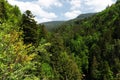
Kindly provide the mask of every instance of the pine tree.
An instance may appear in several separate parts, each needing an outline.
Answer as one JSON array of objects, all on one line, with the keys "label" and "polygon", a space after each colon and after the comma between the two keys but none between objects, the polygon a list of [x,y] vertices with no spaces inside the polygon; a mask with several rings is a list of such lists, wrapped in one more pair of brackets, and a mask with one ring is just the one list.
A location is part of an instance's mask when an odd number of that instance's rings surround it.
[{"label": "pine tree", "polygon": [[39,23],[40,33],[40,38],[45,38],[46,40],[47,36],[47,30],[45,26],[46,25],[40,24]]},{"label": "pine tree", "polygon": [[38,45],[38,42],[39,34],[37,30],[39,30],[38,27],[38,26],[35,20],[34,21],[34,17],[32,13],[30,13],[32,12],[28,10],[23,14],[22,19],[21,28],[23,31],[24,36],[23,34],[24,42],[26,44],[32,43],[34,45]]}]

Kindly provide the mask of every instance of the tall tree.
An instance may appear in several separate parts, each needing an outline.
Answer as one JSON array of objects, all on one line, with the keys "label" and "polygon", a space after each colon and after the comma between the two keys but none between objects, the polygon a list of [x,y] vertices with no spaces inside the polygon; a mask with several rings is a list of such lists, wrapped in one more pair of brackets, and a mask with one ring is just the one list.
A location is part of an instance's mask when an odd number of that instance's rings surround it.
[{"label": "tall tree", "polygon": [[26,44],[32,43],[33,45],[37,45],[38,43],[39,34],[37,30],[38,30],[38,26],[35,20],[34,21],[34,17],[32,13],[30,13],[32,12],[28,10],[23,14],[22,19],[21,28],[23,31],[24,36],[23,34],[24,42]]}]

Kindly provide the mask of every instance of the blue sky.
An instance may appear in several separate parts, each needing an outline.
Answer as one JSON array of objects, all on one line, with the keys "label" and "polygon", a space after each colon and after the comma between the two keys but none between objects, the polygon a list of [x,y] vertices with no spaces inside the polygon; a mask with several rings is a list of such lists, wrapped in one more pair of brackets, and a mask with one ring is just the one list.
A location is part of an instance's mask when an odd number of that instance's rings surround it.
[{"label": "blue sky", "polygon": [[110,5],[115,3],[117,1],[115,0],[8,0],[8,1],[10,4],[19,6],[19,7],[22,12],[26,12],[24,11],[29,10],[36,16],[35,19],[38,23],[50,21],[67,20],[72,19],[76,17],[81,14],[86,13],[90,13],[99,12],[105,9],[109,4],[110,7]]}]

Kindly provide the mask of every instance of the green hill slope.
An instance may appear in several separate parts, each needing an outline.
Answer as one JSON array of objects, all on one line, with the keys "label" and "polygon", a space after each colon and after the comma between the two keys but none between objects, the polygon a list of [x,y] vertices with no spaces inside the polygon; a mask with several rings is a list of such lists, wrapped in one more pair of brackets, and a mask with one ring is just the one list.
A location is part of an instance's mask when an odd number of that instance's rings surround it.
[{"label": "green hill slope", "polygon": [[66,21],[53,21],[49,22],[45,22],[40,24],[44,24],[46,28],[48,31],[52,31],[57,28]]},{"label": "green hill slope", "polygon": [[108,7],[103,11],[94,15],[91,17],[80,20],[77,20],[77,19],[71,23],[70,23],[63,25],[56,30],[55,33],[59,33],[62,37],[64,41],[64,45],[68,50],[69,52],[74,53],[75,56],[79,57],[80,61],[79,65],[82,67],[82,71],[84,75],[85,73],[85,79],[88,80],[119,80],[120,78],[120,4],[119,0],[118,0],[116,4],[114,4],[110,7]]},{"label": "green hill slope", "polygon": [[96,14],[97,13],[85,13],[87,14],[82,14],[77,17],[76,19],[82,19],[90,17]]},{"label": "green hill slope", "polygon": [[0,0],[0,80],[120,80],[120,0],[118,0],[115,5],[114,3],[112,6],[108,7],[103,11],[99,13],[96,14],[96,13],[88,17],[86,13],[84,18],[84,16],[80,17],[80,16],[75,19],[64,22],[53,22],[52,24],[57,25],[60,23],[60,27],[56,28],[54,31],[50,32],[47,31],[44,25],[39,24],[38,25],[34,19],[34,15],[28,10],[24,13],[22,14],[17,6],[12,6],[5,0]]},{"label": "green hill slope", "polygon": [[62,25],[69,24],[70,24],[78,20],[81,20],[85,18],[88,18],[96,14],[97,13],[87,13],[85,14],[81,14],[77,17],[74,19],[73,19],[66,21],[54,21],[41,23],[42,25],[43,23],[48,31],[52,31],[56,29]]}]

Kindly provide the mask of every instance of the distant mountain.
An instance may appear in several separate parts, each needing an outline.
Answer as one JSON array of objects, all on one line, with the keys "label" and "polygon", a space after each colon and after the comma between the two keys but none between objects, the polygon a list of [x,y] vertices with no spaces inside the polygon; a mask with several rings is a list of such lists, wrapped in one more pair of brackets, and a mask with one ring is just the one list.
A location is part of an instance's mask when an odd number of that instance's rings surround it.
[{"label": "distant mountain", "polygon": [[90,17],[96,14],[97,13],[87,13],[85,14],[81,14],[75,19],[82,19]]},{"label": "distant mountain", "polygon": [[45,22],[40,24],[44,24],[47,30],[50,31],[54,30],[55,29],[65,22],[66,21],[53,21],[49,22]]},{"label": "distant mountain", "polygon": [[74,23],[76,21],[84,19],[92,16],[96,14],[97,13],[87,13],[85,14],[81,14],[75,18],[67,21],[55,21],[40,23],[45,25],[47,30],[50,31],[54,30],[62,25],[65,25],[70,23]]},{"label": "distant mountain", "polygon": [[63,24],[65,25],[69,25],[80,24],[81,20],[89,18],[97,14],[98,13],[88,13],[84,14],[81,14],[75,18],[67,21]]}]

